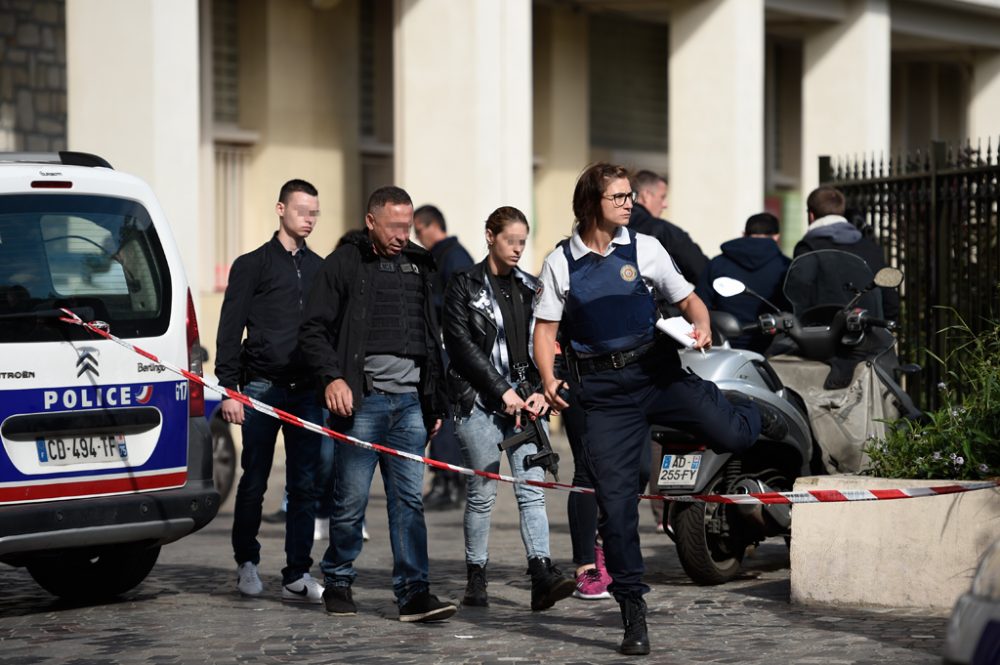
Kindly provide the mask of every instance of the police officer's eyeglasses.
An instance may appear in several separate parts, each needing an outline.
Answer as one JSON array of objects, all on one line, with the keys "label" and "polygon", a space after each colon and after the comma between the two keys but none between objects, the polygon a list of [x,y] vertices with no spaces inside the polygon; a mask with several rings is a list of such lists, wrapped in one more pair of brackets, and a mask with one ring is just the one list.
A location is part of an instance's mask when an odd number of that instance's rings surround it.
[{"label": "police officer's eyeglasses", "polygon": [[615,207],[622,207],[628,198],[633,204],[637,199],[637,191],[632,191],[627,193],[618,193],[611,195],[605,195],[601,198],[612,200]]}]

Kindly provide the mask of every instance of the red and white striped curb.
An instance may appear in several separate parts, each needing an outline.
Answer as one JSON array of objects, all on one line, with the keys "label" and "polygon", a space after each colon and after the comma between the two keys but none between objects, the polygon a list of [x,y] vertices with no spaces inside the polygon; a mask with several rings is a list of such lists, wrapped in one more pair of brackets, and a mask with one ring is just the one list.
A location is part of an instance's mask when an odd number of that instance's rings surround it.
[{"label": "red and white striped curb", "polygon": [[[595,493],[592,488],[586,488],[555,482],[530,480],[458,466],[354,438],[305,420],[234,390],[206,382],[201,376],[162,360],[151,353],[113,335],[93,323],[85,322],[69,309],[60,308],[66,315],[60,321],[81,326],[213,391],[236,400],[245,406],[290,424],[366,449],[422,463],[429,466],[470,476],[474,475],[512,484],[518,483],[550,489],[589,494]],[[999,480],[902,489],[864,490],[820,490],[756,493],[721,495],[717,494],[665,496],[659,495],[639,495],[639,499],[694,503],[698,502],[730,504],[797,504],[888,500],[958,493],[1000,487]]]}]

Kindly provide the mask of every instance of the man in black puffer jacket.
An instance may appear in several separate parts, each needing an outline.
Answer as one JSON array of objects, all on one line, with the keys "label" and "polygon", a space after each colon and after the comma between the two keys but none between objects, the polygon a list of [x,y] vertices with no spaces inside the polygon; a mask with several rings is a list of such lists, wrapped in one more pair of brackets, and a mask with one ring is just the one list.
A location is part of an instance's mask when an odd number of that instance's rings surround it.
[{"label": "man in black puffer jacket", "polygon": [[[698,282],[696,291],[709,309],[732,313],[742,325],[756,321],[759,314],[772,311],[769,306],[748,293],[726,298],[713,291],[712,284],[717,277],[731,277],[737,279],[779,308],[788,308],[782,292],[782,285],[791,259],[783,255],[778,244],[780,238],[778,218],[768,213],[758,213],[747,219],[743,237],[729,241],[721,245],[722,254],[712,259]],[[729,341],[732,346],[762,352],[769,345],[771,338],[759,334],[747,333]]]},{"label": "man in black puffer jacket", "polygon": [[[824,186],[812,191],[807,199],[807,208],[809,223],[808,231],[795,247],[792,255],[796,258],[808,252],[827,249],[842,250],[860,257],[867,263],[873,274],[887,266],[883,249],[872,239],[867,237],[853,224],[844,217],[845,205],[845,196],[834,187]],[[876,292],[881,291],[882,305],[882,317],[892,320],[898,320],[899,312],[899,295],[895,289],[879,288]]]}]

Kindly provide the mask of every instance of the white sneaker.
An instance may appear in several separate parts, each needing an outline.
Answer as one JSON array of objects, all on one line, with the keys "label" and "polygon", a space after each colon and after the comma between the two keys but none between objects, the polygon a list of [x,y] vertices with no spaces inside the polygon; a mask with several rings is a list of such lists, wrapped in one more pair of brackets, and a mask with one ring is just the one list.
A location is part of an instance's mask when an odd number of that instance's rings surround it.
[{"label": "white sneaker", "polygon": [[362,537],[364,542],[366,542],[370,540],[370,535],[367,528],[366,523],[367,522],[363,522],[362,527]]},{"label": "white sneaker", "polygon": [[317,517],[315,518],[314,535],[314,542],[329,539],[329,518],[323,518]]},{"label": "white sneaker", "polygon": [[305,573],[300,579],[288,584],[283,585],[282,592],[282,601],[289,603],[301,603],[318,604],[322,603],[324,587],[318,580],[312,577],[309,573]]},{"label": "white sneaker", "polygon": [[263,591],[263,585],[259,575],[257,565],[248,561],[240,565],[237,572],[238,574],[237,587],[240,593],[245,596],[259,596]]}]

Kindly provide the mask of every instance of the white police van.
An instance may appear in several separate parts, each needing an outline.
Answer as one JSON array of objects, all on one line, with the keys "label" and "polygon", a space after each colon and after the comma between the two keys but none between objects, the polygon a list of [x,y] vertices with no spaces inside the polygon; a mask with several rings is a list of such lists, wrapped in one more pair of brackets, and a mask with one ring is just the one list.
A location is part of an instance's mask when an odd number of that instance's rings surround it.
[{"label": "white police van", "polygon": [[198,329],[182,262],[163,213],[149,187],[139,179],[113,170],[104,159],[83,153],[62,152],[57,154],[0,153],[0,524],[0,562],[25,567],[40,585],[57,596],[92,601],[123,593],[139,584],[154,566],[161,546],[204,527],[217,513],[219,500],[212,481],[212,452],[202,388],[135,353],[80,326],[59,321],[60,308],[70,309],[86,321],[102,322],[110,332],[168,362],[200,372]]}]

